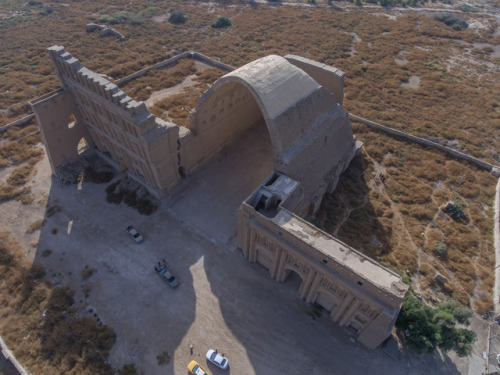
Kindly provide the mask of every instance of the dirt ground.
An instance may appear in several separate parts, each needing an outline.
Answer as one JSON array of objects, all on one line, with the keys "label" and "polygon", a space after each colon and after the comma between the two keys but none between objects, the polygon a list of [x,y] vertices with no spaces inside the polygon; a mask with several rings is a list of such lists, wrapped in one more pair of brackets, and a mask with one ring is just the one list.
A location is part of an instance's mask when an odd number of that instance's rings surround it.
[{"label": "dirt ground", "polygon": [[[292,278],[284,283],[275,283],[263,267],[247,262],[236,247],[236,211],[239,205],[272,169],[270,142],[264,126],[245,134],[218,155],[198,173],[189,177],[163,201],[157,212],[150,216],[143,216],[128,206],[108,204],[105,199],[105,185],[85,184],[64,186],[51,176],[47,158],[37,164],[37,174],[32,183],[37,200],[28,206],[13,200],[2,204],[0,222],[26,249],[30,259],[45,266],[48,278],[56,285],[71,285],[76,291],[75,299],[82,315],[94,314],[117,333],[117,341],[111,352],[110,360],[115,369],[132,362],[142,374],[187,374],[186,365],[192,359],[197,360],[213,374],[224,374],[204,358],[207,349],[216,348],[230,359],[230,368],[225,374],[363,374],[370,367],[370,374],[476,374],[469,371],[469,360],[436,354],[419,356],[398,348],[394,340],[371,353],[351,339],[345,331],[331,322],[325,312],[319,319],[313,319],[309,306],[300,300],[297,291],[300,281]],[[153,266],[163,257],[180,283],[178,289],[171,289],[154,273]],[[142,244],[135,244],[124,231],[130,223],[143,233],[145,240]],[[40,231],[26,235],[25,230],[32,223],[44,217],[47,221]],[[156,356],[166,351],[172,357],[169,364],[159,365]],[[475,352],[476,369],[480,369],[483,340]],[[96,271],[88,280],[82,281],[81,273],[88,266]],[[46,207],[58,206],[61,210],[49,217],[45,216]],[[0,173],[0,182],[7,178],[5,170]],[[86,297],[82,290],[85,286],[91,288]]]}]

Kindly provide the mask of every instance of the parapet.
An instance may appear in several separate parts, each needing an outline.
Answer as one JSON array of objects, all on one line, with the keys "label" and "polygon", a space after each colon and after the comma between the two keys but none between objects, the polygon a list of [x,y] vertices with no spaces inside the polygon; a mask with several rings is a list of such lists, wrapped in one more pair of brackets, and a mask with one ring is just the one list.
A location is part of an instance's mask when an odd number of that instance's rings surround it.
[{"label": "parapet", "polygon": [[104,77],[82,66],[79,60],[75,58],[61,46],[51,46],[48,50],[56,68],[56,72],[63,86],[76,86],[84,90],[89,90],[100,96],[100,99],[106,99],[111,103],[119,107],[126,112],[136,125],[143,127],[147,123],[147,129],[154,124],[154,117],[149,111],[143,102],[138,102],[132,99],[115,84]]}]

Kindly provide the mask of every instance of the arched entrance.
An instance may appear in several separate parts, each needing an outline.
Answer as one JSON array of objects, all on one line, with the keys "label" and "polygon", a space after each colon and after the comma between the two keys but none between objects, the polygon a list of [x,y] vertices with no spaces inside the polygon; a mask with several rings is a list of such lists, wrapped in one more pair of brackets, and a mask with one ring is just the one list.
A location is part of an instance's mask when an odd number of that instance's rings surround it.
[{"label": "arched entrance", "polygon": [[285,274],[284,283],[286,284],[292,289],[296,292],[300,289],[303,282],[303,280],[300,274],[294,270],[290,269],[286,269]]}]

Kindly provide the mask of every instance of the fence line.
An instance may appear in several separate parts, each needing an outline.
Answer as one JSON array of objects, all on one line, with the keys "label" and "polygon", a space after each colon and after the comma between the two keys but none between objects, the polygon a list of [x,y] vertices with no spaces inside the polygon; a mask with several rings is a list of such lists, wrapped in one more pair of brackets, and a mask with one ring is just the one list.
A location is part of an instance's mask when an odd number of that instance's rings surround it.
[{"label": "fence line", "polygon": [[130,81],[139,77],[143,76],[151,70],[154,70],[171,67],[177,64],[178,61],[182,59],[191,59],[199,61],[204,63],[208,65],[219,69],[225,71],[229,72],[234,70],[234,68],[228,65],[197,52],[191,51],[187,51],[168,59],[164,60],[135,72],[129,75],[114,81],[115,85],[121,86]]},{"label": "fence line", "polygon": [[35,116],[33,113],[22,118],[8,124],[0,127],[0,132],[4,132],[11,127],[24,125],[25,124],[34,118]]},{"label": "fence line", "polygon": [[500,179],[499,177],[496,187],[496,191],[494,207],[494,237],[495,259],[495,282],[493,294],[493,304],[495,313],[498,314],[500,313]]},{"label": "fence line", "polygon": [[349,113],[349,118],[353,121],[359,122],[364,124],[371,128],[377,129],[394,136],[406,139],[413,142],[426,146],[432,147],[444,152],[457,158],[471,162],[483,169],[487,170],[495,176],[500,178],[500,166],[494,165],[472,156],[435,142],[397,130],[364,118],[358,116],[351,113]]},{"label": "fence line", "polygon": [[10,350],[5,342],[1,336],[0,337],[0,343],[1,351],[4,357],[13,364],[13,365],[19,373],[21,375],[31,375],[20,363],[15,357],[11,350]]}]

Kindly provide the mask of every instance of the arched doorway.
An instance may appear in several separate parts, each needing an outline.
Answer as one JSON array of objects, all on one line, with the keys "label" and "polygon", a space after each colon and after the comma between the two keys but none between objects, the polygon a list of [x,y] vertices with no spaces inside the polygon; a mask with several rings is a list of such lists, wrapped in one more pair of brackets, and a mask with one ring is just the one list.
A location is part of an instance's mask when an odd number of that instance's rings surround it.
[{"label": "arched doorway", "polygon": [[300,274],[294,270],[288,268],[285,272],[285,277],[283,282],[292,290],[295,292],[299,291],[300,288],[302,284],[303,280]]}]

